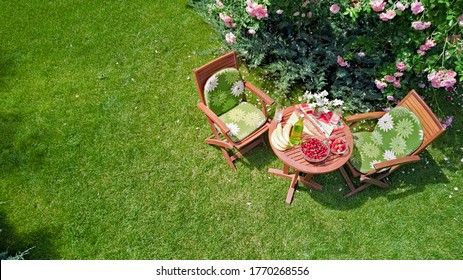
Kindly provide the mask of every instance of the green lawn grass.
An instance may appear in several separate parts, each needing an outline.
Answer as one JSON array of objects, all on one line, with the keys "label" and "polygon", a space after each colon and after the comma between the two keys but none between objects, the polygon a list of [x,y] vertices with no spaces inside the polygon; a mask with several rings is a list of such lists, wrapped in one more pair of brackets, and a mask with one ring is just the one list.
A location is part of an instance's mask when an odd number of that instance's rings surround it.
[{"label": "green lawn grass", "polygon": [[[7,250],[12,254],[34,247],[25,258],[34,259],[459,259],[463,254],[462,231],[463,194],[461,103],[450,104],[442,97],[437,98],[443,113],[455,116],[454,125],[424,153],[422,163],[405,167],[391,176],[389,190],[369,189],[348,200],[342,196],[348,190],[338,172],[314,177],[327,187],[322,192],[299,188],[290,207],[284,203],[289,181],[268,174],[268,168],[283,166],[270,149],[258,147],[237,162],[237,173],[229,168],[219,150],[205,144],[203,139],[211,133],[206,120],[196,106],[199,100],[193,79],[192,70],[219,55],[220,42],[211,28],[182,1],[66,1],[62,0],[46,1],[0,1],[0,229],[0,251]],[[252,72],[249,78],[258,85],[262,82]]]}]

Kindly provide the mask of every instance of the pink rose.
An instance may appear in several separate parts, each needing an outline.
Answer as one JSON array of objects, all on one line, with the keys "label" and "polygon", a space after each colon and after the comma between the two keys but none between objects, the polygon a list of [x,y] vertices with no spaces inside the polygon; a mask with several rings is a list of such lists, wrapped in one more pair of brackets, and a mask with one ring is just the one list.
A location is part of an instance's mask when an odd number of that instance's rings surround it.
[{"label": "pink rose", "polygon": [[387,97],[388,102],[389,101],[394,101],[395,99],[393,96],[389,95]]},{"label": "pink rose", "polygon": [[405,71],[407,68],[406,64],[404,62],[400,61],[401,62],[397,62],[396,66],[399,71]]},{"label": "pink rose", "polygon": [[416,3],[412,3],[411,6],[412,13],[415,14],[415,15],[420,13],[424,11],[424,7],[422,6],[421,2],[414,2]]},{"label": "pink rose", "polygon": [[412,28],[414,28],[416,30],[423,30],[431,26],[431,22],[427,22],[415,21],[416,22],[412,22]]},{"label": "pink rose", "polygon": [[375,84],[378,89],[382,91],[383,89],[387,87],[387,84],[384,82],[377,80],[375,80]]},{"label": "pink rose", "polygon": [[384,0],[370,0],[370,5],[373,10],[377,12],[379,12],[383,11],[385,6],[386,6],[387,2],[384,2]]},{"label": "pink rose", "polygon": [[256,32],[254,29],[249,29],[248,31],[248,35],[249,34],[253,35],[257,33]]},{"label": "pink rose", "polygon": [[417,50],[417,53],[422,56],[423,56],[427,53],[425,51],[421,50]]},{"label": "pink rose", "polygon": [[224,8],[224,4],[220,1],[222,0],[216,0],[216,3],[219,8]]},{"label": "pink rose", "polygon": [[232,17],[229,16],[224,13],[220,13],[219,15],[220,19],[222,19],[227,27],[231,28],[236,27],[236,23],[233,23],[233,21]]},{"label": "pink rose", "polygon": [[396,15],[396,14],[395,10],[389,10],[385,13],[381,13],[379,16],[381,20],[386,21],[393,19]]},{"label": "pink rose", "polygon": [[255,17],[259,20],[263,18],[268,17],[267,8],[257,3],[250,1],[252,0],[247,0],[246,2],[247,6],[245,10],[251,17]]},{"label": "pink rose", "polygon": [[452,70],[439,70],[437,73],[434,69],[427,76],[428,80],[434,88],[440,88],[445,87],[443,88],[452,87],[456,82],[456,72]]},{"label": "pink rose", "polygon": [[401,11],[404,11],[406,8],[405,4],[404,6],[400,1],[396,3],[396,8]]},{"label": "pink rose", "polygon": [[426,39],[425,45],[424,46],[428,49],[432,47],[436,46],[436,44],[434,40],[432,39]]},{"label": "pink rose", "polygon": [[225,38],[228,44],[232,44],[235,43],[236,38],[234,34],[231,31],[229,34],[228,32],[225,36]]},{"label": "pink rose", "polygon": [[280,9],[275,12],[280,15],[284,13],[284,11]]},{"label": "pink rose", "polygon": [[361,51],[356,54],[360,57],[365,57],[365,53]]},{"label": "pink rose", "polygon": [[350,66],[348,62],[344,61],[342,57],[338,55],[337,58],[337,62],[339,66],[344,67],[348,67]]},{"label": "pink rose", "polygon": [[390,82],[394,82],[396,80],[394,76],[389,75],[385,75],[384,78],[385,81]]},{"label": "pink rose", "polygon": [[395,72],[394,75],[394,77],[398,78],[403,76],[403,73],[401,72]]},{"label": "pink rose", "polygon": [[401,88],[401,84],[399,80],[395,80],[393,83],[393,86],[397,88]]},{"label": "pink rose", "polygon": [[330,8],[330,12],[334,14],[337,14],[338,13],[340,9],[339,5],[335,4],[333,4]]}]

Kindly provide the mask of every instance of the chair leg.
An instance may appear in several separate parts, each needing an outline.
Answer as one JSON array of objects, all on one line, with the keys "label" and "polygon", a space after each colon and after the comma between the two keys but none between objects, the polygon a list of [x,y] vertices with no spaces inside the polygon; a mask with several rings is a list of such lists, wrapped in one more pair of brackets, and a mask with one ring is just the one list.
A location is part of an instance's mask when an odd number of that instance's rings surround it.
[{"label": "chair leg", "polygon": [[344,166],[341,166],[340,169],[339,169],[342,175],[350,190],[353,191],[355,190],[355,187],[352,181],[348,175],[346,170],[345,170]]},{"label": "chair leg", "polygon": [[233,161],[225,148],[220,148],[222,153],[224,156],[226,160],[229,165],[233,170],[234,171],[236,171],[237,170],[235,165],[234,165]]},{"label": "chair leg", "polygon": [[372,184],[384,189],[388,188],[388,184],[382,181],[381,182],[381,178],[374,178],[362,175],[360,178],[360,181],[363,182],[370,184]]}]

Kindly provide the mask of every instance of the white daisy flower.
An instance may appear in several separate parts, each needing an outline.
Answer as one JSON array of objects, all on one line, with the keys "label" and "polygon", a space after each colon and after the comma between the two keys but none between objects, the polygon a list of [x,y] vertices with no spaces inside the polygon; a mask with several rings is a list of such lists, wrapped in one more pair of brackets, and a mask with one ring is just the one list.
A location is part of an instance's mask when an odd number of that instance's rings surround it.
[{"label": "white daisy flower", "polygon": [[394,123],[392,118],[390,114],[387,114],[380,118],[377,125],[379,126],[382,131],[386,131],[390,130],[394,127]]},{"label": "white daisy flower", "polygon": [[332,105],[335,106],[342,106],[344,102],[344,101],[338,99],[334,99],[332,102]]},{"label": "white daisy flower", "polygon": [[387,160],[391,160],[396,159],[396,157],[393,151],[389,150],[386,150],[384,153],[384,159]]},{"label": "white daisy flower", "polygon": [[239,133],[240,129],[238,125],[234,123],[228,123],[226,124],[229,129],[230,127],[230,130],[228,134],[230,136],[235,136]]},{"label": "white daisy flower", "polygon": [[244,83],[242,81],[238,81],[234,83],[231,89],[232,95],[236,96],[237,97],[241,95],[244,91]]},{"label": "white daisy flower", "polygon": [[216,75],[214,75],[210,77],[206,83],[205,88],[205,92],[209,92],[214,90],[217,87],[218,83],[218,79]]}]

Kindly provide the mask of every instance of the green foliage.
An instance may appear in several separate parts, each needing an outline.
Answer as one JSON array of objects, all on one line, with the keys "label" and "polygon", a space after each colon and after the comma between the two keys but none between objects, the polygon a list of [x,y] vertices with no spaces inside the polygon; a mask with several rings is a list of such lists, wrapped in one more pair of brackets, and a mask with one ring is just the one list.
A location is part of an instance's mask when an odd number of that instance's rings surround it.
[{"label": "green foliage", "polygon": [[[427,75],[433,70],[453,69],[459,73],[459,79],[463,79],[462,52],[462,41],[459,36],[462,26],[463,1],[446,0],[432,1],[421,1],[425,10],[416,15],[412,13],[410,5],[416,1],[400,1],[407,7],[404,11],[398,10],[396,1],[389,1],[383,12],[394,10],[396,15],[392,20],[380,20],[380,13],[373,10],[369,1],[339,1],[341,12],[334,14],[330,12],[330,6],[337,3],[331,0],[308,1],[294,0],[252,1],[264,5],[268,11],[268,17],[259,20],[249,16],[245,9],[245,1],[223,0],[223,8],[214,1],[196,0],[194,5],[214,26],[221,36],[232,31],[237,39],[227,46],[237,51],[247,62],[250,67],[260,67],[266,71],[268,84],[274,91],[273,96],[296,97],[306,90],[313,91],[327,90],[336,97],[342,96],[351,111],[379,109],[387,105],[386,96],[392,96],[400,100],[410,89],[420,87],[419,92],[424,95],[435,94],[436,90],[430,86]],[[407,70],[401,72],[395,83],[385,81],[385,75],[394,75],[397,71],[396,62],[404,62],[407,66]],[[431,37],[438,45],[427,51],[425,55],[421,55],[416,52]],[[236,26],[228,28],[217,15],[225,12],[231,15]],[[432,22],[431,27],[424,30],[415,30],[410,26],[413,21]],[[337,61],[339,55],[349,66],[340,66]],[[387,86],[383,89],[376,86],[375,82],[384,82]],[[249,34],[249,29],[256,30],[254,35]]]},{"label": "green foliage", "polygon": [[[461,235],[463,165],[461,151],[463,143],[460,131],[462,100],[449,104],[442,95],[435,100],[449,113],[454,114],[455,129],[449,129],[423,154],[421,163],[408,165],[391,175],[389,190],[371,188],[348,200],[343,197],[348,189],[339,172],[316,175],[313,180],[325,186],[323,191],[309,190],[299,183],[292,205],[284,204],[290,180],[269,175],[268,168],[282,168],[283,164],[270,149],[260,145],[236,161],[238,172],[231,171],[219,150],[203,142],[212,133],[205,117],[196,106],[199,100],[192,71],[221,55],[215,31],[181,0],[162,1],[142,0],[120,1],[0,0],[0,32],[3,39],[0,45],[0,200],[9,202],[0,204],[1,252],[6,250],[13,255],[33,246],[26,259],[188,260],[349,259],[460,259],[463,254]],[[243,72],[253,84],[260,85],[260,68]]]}]

